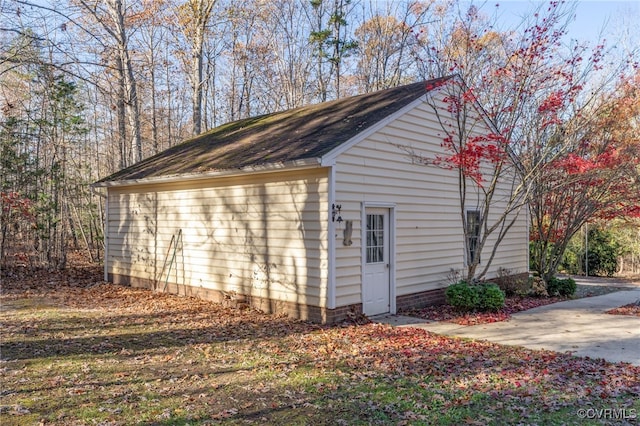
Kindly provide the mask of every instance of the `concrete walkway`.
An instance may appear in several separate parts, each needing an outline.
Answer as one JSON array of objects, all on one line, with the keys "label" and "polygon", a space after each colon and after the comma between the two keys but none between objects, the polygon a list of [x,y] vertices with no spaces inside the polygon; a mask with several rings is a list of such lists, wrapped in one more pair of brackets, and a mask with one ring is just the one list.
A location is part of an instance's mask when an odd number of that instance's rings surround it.
[{"label": "concrete walkway", "polygon": [[628,290],[620,291],[600,296],[584,298],[547,305],[514,314],[509,321],[471,326],[462,326],[450,323],[424,320],[416,318],[390,315],[373,319],[376,321],[402,327],[414,327],[445,335],[491,341],[500,344],[521,346],[533,349],[545,349],[560,352],[569,352],[578,356],[587,356],[593,358],[603,358],[612,362],[626,362],[640,366],[640,318],[634,316],[612,315],[603,313],[610,309],[632,303],[640,299],[640,287],[636,284],[631,284]]}]

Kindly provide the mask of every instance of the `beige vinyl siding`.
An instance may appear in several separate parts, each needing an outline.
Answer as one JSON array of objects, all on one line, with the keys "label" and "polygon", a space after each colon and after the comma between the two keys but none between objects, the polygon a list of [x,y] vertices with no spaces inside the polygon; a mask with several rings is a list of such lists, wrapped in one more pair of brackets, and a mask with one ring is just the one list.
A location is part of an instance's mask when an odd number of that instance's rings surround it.
[{"label": "beige vinyl siding", "polygon": [[[460,211],[457,172],[433,166],[412,164],[410,151],[431,158],[441,152],[441,128],[431,106],[423,103],[409,111],[338,156],[336,162],[335,202],[342,205],[342,219],[353,221],[352,246],[342,245],[342,234],[339,229],[336,244],[336,307],[361,302],[362,261],[361,256],[361,216],[363,203],[387,203],[395,205],[395,283],[397,296],[435,289],[447,285],[451,270],[464,271],[464,250]],[[526,268],[526,253],[527,247],[526,222],[523,218],[505,242],[493,264],[497,266],[510,266],[523,272]]]},{"label": "beige vinyl siding", "polygon": [[[529,239],[528,228],[528,219],[526,207],[522,207],[518,215],[518,219],[498,246],[495,258],[491,265],[487,274],[488,279],[498,276],[498,272],[499,268],[506,268],[512,273],[521,273],[528,272],[528,243]],[[489,259],[490,253],[494,246],[496,240],[495,236],[490,236],[483,251],[481,259]],[[504,206],[504,202],[495,204]],[[484,262],[482,262],[480,267],[484,267]]]},{"label": "beige vinyl siding", "polygon": [[[195,183],[169,184],[114,188],[109,189],[107,272],[157,281],[161,289],[166,282],[207,288],[317,306],[326,306],[328,273],[328,168],[301,171],[272,173],[245,177],[212,179]],[[178,236],[180,229],[183,235],[176,246],[169,247],[172,236]],[[171,272],[166,265],[173,259]]]},{"label": "beige vinyl siding", "polygon": [[[516,210],[510,213],[505,223],[510,223],[514,217],[515,222],[498,245],[495,256],[488,269],[485,278],[490,279],[499,275],[499,269],[504,268],[514,274],[524,273],[528,272],[528,261],[529,257],[528,248],[529,235],[528,230],[528,218],[526,205],[521,205]],[[511,192],[515,183],[519,181],[512,166],[503,168],[501,179],[498,183],[495,191],[487,225],[491,226],[495,224],[508,208],[508,200],[512,197]],[[475,273],[483,272],[498,238],[499,230],[496,230],[489,236],[481,254],[481,261]],[[476,208],[471,201],[478,197],[472,192],[478,189],[471,188],[472,195],[467,198],[467,210]]]}]

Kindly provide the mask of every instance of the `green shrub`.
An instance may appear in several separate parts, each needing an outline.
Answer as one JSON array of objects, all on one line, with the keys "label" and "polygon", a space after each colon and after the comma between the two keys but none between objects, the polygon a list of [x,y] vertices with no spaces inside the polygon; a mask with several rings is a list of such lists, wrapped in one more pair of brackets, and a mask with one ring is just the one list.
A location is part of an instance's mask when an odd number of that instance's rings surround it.
[{"label": "green shrub", "polygon": [[569,297],[575,294],[577,287],[576,282],[572,278],[560,279],[554,277],[549,280],[547,284],[548,293],[552,296],[556,296]]},{"label": "green shrub", "polygon": [[504,307],[505,299],[505,293],[494,283],[484,283],[478,286],[478,293],[479,299],[477,307],[483,311],[496,311]]},{"label": "green shrub", "polygon": [[447,303],[456,308],[461,310],[468,311],[475,309],[478,305],[479,301],[479,295],[476,286],[470,286],[466,281],[462,280],[446,288],[445,295]]},{"label": "green shrub", "polygon": [[[616,273],[618,266],[618,258],[623,252],[622,246],[613,232],[607,229],[603,229],[596,227],[590,227],[588,232],[587,271],[589,275],[607,276],[611,276]],[[569,274],[581,274],[585,273],[585,251],[584,240],[585,238],[583,233],[577,233],[571,240],[566,249],[560,266],[562,270]]]},{"label": "green shrub", "polygon": [[584,235],[580,233],[571,238],[563,255],[562,260],[558,268],[567,274],[571,274],[575,275],[584,273]]},{"label": "green shrub", "polygon": [[479,310],[484,311],[496,311],[504,307],[505,295],[503,291],[494,283],[485,283],[477,285],[469,285],[466,281],[462,280],[448,287],[445,292],[447,303],[456,308],[463,311]]},{"label": "green shrub", "polygon": [[621,252],[621,248],[615,240],[611,231],[595,228],[589,228],[588,269],[589,274],[601,276],[605,275],[610,277],[614,275],[618,266],[618,257]]}]

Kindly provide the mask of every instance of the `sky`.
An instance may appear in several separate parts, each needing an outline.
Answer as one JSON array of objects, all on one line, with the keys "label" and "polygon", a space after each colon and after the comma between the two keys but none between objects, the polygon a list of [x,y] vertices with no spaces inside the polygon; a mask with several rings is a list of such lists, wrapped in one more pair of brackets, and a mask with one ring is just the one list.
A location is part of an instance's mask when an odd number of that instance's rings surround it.
[{"label": "sky", "polygon": [[[609,43],[619,39],[626,32],[628,37],[625,43],[632,47],[640,48],[640,0],[567,0],[571,5],[575,5],[575,20],[568,26],[569,38],[596,44],[599,40],[599,34],[602,33]],[[520,22],[523,16],[540,4],[548,4],[548,1],[524,0],[487,0],[481,10],[493,11],[495,4],[499,4],[498,13],[500,20],[505,25],[514,25]]]}]

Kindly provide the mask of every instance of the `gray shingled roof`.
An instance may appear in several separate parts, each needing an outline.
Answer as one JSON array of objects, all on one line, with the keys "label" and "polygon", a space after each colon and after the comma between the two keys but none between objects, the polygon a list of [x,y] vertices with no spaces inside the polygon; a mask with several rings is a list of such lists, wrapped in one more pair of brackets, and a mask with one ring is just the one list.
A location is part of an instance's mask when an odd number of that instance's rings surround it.
[{"label": "gray shingled roof", "polygon": [[102,183],[235,170],[272,164],[282,164],[321,157],[371,126],[409,104],[449,77],[426,81],[361,95],[240,120],[223,125],[188,140],[100,180],[96,184]]}]

